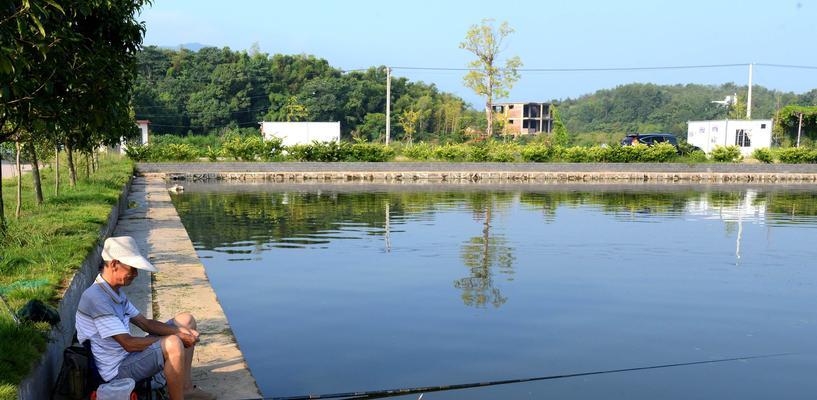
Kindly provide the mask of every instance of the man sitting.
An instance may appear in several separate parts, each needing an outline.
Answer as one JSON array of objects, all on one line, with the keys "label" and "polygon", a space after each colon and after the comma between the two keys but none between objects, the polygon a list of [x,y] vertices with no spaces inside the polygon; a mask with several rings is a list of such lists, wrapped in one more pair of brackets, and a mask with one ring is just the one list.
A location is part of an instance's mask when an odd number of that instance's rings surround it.
[{"label": "man sitting", "polygon": [[[163,370],[167,381],[167,387],[171,400],[198,399],[216,399],[213,395],[193,386],[191,378],[191,367],[195,345],[199,340],[199,334],[196,329],[196,321],[190,313],[181,313],[165,323],[143,317],[120,289],[132,283],[140,269],[151,272],[158,272],[157,268],[141,255],[134,239],[128,236],[108,238],[104,243],[102,257],[105,263],[95,281],[81,296],[76,317],[78,339],[81,343],[89,339],[99,374],[106,382],[120,378],[131,378],[137,381],[151,377]],[[130,336],[129,322],[151,335],[144,337]]]}]

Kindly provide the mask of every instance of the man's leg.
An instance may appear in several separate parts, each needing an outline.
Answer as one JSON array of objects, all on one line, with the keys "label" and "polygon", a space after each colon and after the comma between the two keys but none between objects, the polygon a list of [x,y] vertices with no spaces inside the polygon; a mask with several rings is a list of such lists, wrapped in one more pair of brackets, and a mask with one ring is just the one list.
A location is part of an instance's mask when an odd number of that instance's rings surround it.
[{"label": "man's leg", "polygon": [[[192,376],[192,366],[193,354],[195,349],[195,345],[188,348],[184,348],[184,360],[186,372],[184,383],[184,390],[188,391],[193,389]],[[197,329],[197,324],[193,315],[187,312],[183,312],[176,315],[172,322],[177,326],[195,330]]]},{"label": "man's leg", "polygon": [[171,400],[184,400],[184,386],[185,378],[189,373],[186,369],[187,365],[185,358],[184,346],[180,338],[175,335],[166,336],[161,339],[161,345],[164,358],[164,372],[166,377],[168,392]]}]

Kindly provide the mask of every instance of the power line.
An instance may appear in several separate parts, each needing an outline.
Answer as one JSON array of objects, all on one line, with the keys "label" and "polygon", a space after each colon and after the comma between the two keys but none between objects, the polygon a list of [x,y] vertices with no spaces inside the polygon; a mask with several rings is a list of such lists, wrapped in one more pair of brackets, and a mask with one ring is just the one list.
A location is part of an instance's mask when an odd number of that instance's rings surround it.
[{"label": "power line", "polygon": [[[736,63],[732,64],[719,64],[697,65],[658,66],[636,67],[602,67],[580,68],[517,68],[516,71],[521,72],[598,72],[621,71],[661,70],[697,69],[714,68],[743,67],[750,65],[747,63]],[[463,68],[441,67],[414,67],[396,66],[391,69],[410,70],[454,71],[467,71],[482,70],[478,68]],[[503,68],[498,69],[504,71],[509,69]]]},{"label": "power line", "polygon": [[772,67],[777,68],[800,69],[817,69],[817,66],[797,65],[779,64],[761,63],[757,63],[754,65],[759,66]]}]

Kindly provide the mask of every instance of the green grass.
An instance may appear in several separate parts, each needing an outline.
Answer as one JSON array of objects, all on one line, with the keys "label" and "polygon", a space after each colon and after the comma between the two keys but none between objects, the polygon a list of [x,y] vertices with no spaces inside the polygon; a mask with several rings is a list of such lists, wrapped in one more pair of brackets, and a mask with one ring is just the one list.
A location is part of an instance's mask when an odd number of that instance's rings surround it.
[{"label": "green grass", "polygon": [[[116,156],[101,156],[100,169],[88,178],[84,178],[84,168],[78,167],[79,180],[76,187],[72,188],[68,185],[66,162],[61,162],[61,194],[54,196],[54,177],[52,168],[44,168],[41,172],[45,203],[39,207],[35,203],[31,174],[25,174],[23,180],[23,211],[19,220],[14,217],[16,201],[16,179],[2,179],[7,230],[5,235],[0,234],[0,292],[15,311],[32,299],[38,299],[55,306],[74,272],[99,241],[99,233],[133,170],[133,162]],[[45,323],[16,325],[6,310],[0,307],[0,399],[17,399],[17,384],[27,375],[46,346],[49,327]]]}]

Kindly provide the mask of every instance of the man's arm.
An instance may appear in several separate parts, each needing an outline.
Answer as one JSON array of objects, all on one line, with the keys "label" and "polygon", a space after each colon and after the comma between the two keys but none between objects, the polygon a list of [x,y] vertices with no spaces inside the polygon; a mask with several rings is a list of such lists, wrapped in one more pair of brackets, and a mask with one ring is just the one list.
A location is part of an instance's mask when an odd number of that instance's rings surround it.
[{"label": "man's arm", "polygon": [[189,347],[197,342],[198,342],[198,332],[194,330],[175,326],[151,319],[148,319],[140,314],[130,319],[131,323],[132,323],[144,331],[152,335],[163,336],[177,335],[183,342],[185,347]]},{"label": "man's arm", "polygon": [[157,341],[161,339],[161,337],[154,336],[138,337],[131,336],[130,334],[125,333],[112,336],[127,352],[141,352]]}]

